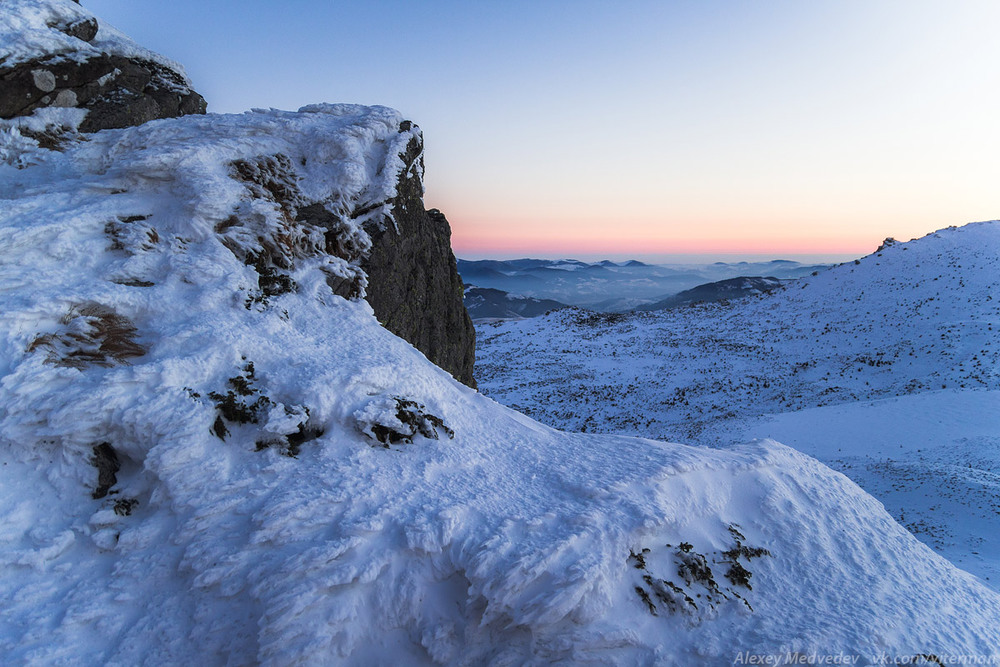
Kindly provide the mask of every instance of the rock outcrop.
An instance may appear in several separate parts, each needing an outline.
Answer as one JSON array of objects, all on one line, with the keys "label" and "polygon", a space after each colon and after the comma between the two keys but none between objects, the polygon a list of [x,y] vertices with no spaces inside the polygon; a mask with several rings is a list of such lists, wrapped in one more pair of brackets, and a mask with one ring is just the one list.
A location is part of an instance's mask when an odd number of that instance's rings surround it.
[{"label": "rock outcrop", "polygon": [[102,55],[81,63],[53,58],[32,61],[0,71],[0,116],[6,118],[29,115],[36,109],[49,106],[83,108],[89,112],[78,129],[86,132],[135,126],[152,120],[206,112],[206,103],[200,95],[187,87],[179,73],[152,61],[136,60],[114,55]]},{"label": "rock outcrop", "polygon": [[87,113],[78,129],[85,132],[133,126],[157,119],[206,113],[206,102],[190,85],[182,70],[163,58],[134,46],[128,39],[109,29],[107,37],[101,33],[98,20],[74,4],[65,2],[49,6],[47,15],[38,15],[37,8],[25,8],[23,17],[25,39],[10,45],[0,53],[0,118],[7,119],[30,115],[37,109],[48,107],[83,108]]},{"label": "rock outcrop", "polygon": [[[437,365],[465,384],[474,387],[475,331],[463,302],[463,286],[450,243],[451,231],[446,216],[436,209],[424,210],[422,196],[423,146],[419,135],[410,141],[404,159],[408,166],[401,175],[392,211],[392,224],[380,229],[372,225],[365,228],[372,240],[372,249],[361,265],[368,276],[367,299],[383,326],[411,343]],[[410,130],[405,121],[401,130]]]},{"label": "rock outcrop", "polygon": [[[345,209],[334,212],[322,201],[302,197],[297,193],[295,169],[284,155],[267,156],[231,164],[234,176],[246,185],[254,197],[273,201],[287,215],[289,227],[301,223],[325,230],[325,252],[354,267],[342,276],[331,277],[330,285],[334,292],[351,300],[364,293],[384,327],[406,340],[463,383],[473,387],[474,329],[463,304],[463,289],[450,244],[450,226],[441,212],[423,210],[422,141],[418,128],[404,120],[398,131],[412,135],[402,154],[406,166],[390,203],[388,199],[333,206]],[[206,101],[192,89],[181,66],[137,45],[69,0],[9,0],[0,15],[0,119],[29,116],[46,107],[71,107],[88,111],[76,129],[84,133],[141,125],[152,120],[206,112]],[[261,239],[262,251],[238,255],[260,273],[258,303],[296,288],[289,275],[288,238]],[[44,132],[22,123],[17,131],[43,148],[59,148],[74,128],[45,126]],[[245,231],[236,217],[215,231]],[[387,216],[378,213],[381,207],[391,208]]]}]

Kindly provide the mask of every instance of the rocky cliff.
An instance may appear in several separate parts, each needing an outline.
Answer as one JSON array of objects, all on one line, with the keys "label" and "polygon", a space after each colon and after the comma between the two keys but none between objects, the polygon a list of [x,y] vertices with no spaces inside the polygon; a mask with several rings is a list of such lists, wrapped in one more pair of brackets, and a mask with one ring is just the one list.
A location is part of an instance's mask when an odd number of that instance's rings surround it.
[{"label": "rocky cliff", "polygon": [[[364,295],[385,327],[422,351],[430,360],[473,388],[474,330],[462,302],[462,286],[450,245],[450,227],[442,213],[423,209],[422,163],[423,140],[418,128],[407,120],[399,125],[405,166],[395,187],[388,188],[387,199],[357,202],[327,200],[328,191],[309,197],[297,188],[303,165],[292,165],[282,153],[233,161],[232,176],[246,185],[253,196],[277,206],[290,223],[323,229],[323,251],[352,267],[328,279],[335,293],[350,299]],[[141,125],[153,120],[206,112],[206,102],[192,87],[180,65],[144,49],[70,0],[8,0],[1,9],[0,38],[0,118],[14,121],[5,125],[16,135],[10,142],[60,149],[84,133]],[[283,239],[266,239],[257,250],[245,252],[240,241],[228,241],[241,260],[257,269],[261,300],[296,288],[290,273],[293,262]],[[234,215],[215,230],[230,237],[248,232],[247,215]],[[26,167],[30,160],[21,148],[8,150],[0,159]],[[54,113],[76,109],[81,113]]]},{"label": "rocky cliff", "polygon": [[[361,265],[370,278],[366,296],[380,322],[392,332],[410,342],[436,364],[465,384],[474,387],[475,331],[463,302],[463,287],[450,244],[450,227],[445,215],[436,209],[424,210],[422,199],[423,143],[418,134],[408,144],[404,158],[407,167],[401,175],[392,210],[392,225],[368,225],[366,229],[372,240],[372,249]],[[409,123],[404,122],[403,129],[409,130]]]}]

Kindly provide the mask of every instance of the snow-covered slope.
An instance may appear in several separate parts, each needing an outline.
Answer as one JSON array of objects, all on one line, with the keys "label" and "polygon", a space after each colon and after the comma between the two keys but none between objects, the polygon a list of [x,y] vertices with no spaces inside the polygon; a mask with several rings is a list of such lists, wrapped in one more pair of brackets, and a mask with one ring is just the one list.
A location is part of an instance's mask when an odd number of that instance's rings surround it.
[{"label": "snow-covered slope", "polygon": [[[1000,596],[918,543],[857,485],[808,457],[768,440],[722,452],[623,437],[560,433],[508,409],[458,383],[380,325],[366,303],[336,295],[346,282],[364,288],[356,259],[367,245],[362,223],[386,213],[413,130],[391,109],[337,105],[229,116],[192,116],[97,133],[52,153],[27,144],[7,145],[16,158],[0,170],[0,653],[10,664],[469,664],[731,664],[738,652],[858,653],[862,665],[883,654],[994,654],[1000,644]],[[299,217],[304,203],[322,203],[324,227]]]},{"label": "snow-covered slope", "polygon": [[[477,374],[484,392],[549,424],[574,430],[624,433],[714,445],[760,436],[777,437],[841,470],[885,502],[895,516],[928,543],[996,585],[1000,583],[1000,554],[984,546],[982,529],[998,533],[996,444],[1000,438],[1000,420],[994,410],[957,410],[955,406],[993,404],[1000,385],[1000,222],[987,222],[946,229],[907,243],[890,243],[872,255],[799,280],[769,295],[727,305],[705,304],[658,313],[612,316],[567,310],[533,321],[480,327]],[[911,430],[899,428],[929,418],[941,424],[932,440],[922,439],[918,457]],[[841,413],[821,406],[852,406]],[[794,431],[777,427],[794,419]],[[922,480],[919,494],[913,492],[916,478]],[[782,414],[776,423],[765,415]]]}]

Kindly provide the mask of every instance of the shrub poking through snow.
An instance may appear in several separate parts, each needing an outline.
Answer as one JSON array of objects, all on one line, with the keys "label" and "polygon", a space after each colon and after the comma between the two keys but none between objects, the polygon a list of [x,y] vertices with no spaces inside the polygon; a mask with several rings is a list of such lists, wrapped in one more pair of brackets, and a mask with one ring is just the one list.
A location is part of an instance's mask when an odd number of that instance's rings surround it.
[{"label": "shrub poking through snow", "polygon": [[60,320],[63,330],[57,333],[50,333],[37,336],[28,347],[28,352],[44,349],[48,351],[46,362],[54,365],[82,369],[90,365],[108,367],[118,363],[123,364],[132,358],[143,356],[147,350],[136,341],[137,329],[132,322],[109,307],[94,303],[74,306],[69,313]]},{"label": "shrub poking through snow", "polygon": [[281,453],[292,458],[296,458],[300,452],[302,444],[320,437],[324,432],[324,428],[309,425],[310,409],[305,406],[286,406],[279,403],[273,405],[269,411],[267,421],[264,427],[266,434],[256,441],[256,450],[261,451],[268,448],[275,447],[279,449]]},{"label": "shrub poking through snow", "polygon": [[114,513],[119,516],[130,516],[134,508],[138,506],[139,502],[136,498],[120,498],[115,501],[113,508]]},{"label": "shrub poking through snow", "polygon": [[[746,538],[735,524],[730,524],[728,531],[737,544],[729,550],[710,552],[706,555],[695,551],[691,542],[681,542],[673,552],[643,548],[636,552],[630,551],[628,561],[640,575],[641,585],[636,582],[634,588],[640,600],[654,616],[658,615],[657,610],[661,609],[672,613],[683,612],[706,617],[714,616],[718,606],[725,601],[739,600],[752,612],[752,605],[734,587],[742,587],[752,591],[749,581],[752,574],[738,559],[743,558],[749,563],[751,559],[770,555],[768,550],[757,547],[747,547],[743,543]],[[716,581],[712,565],[729,565],[725,576],[730,586],[721,585]],[[658,576],[674,571],[676,575],[669,580]],[[698,604],[698,600],[702,601],[702,608]],[[665,549],[672,549],[668,543]]]},{"label": "shrub poking through snow", "polygon": [[297,286],[294,280],[288,275],[271,266],[267,257],[263,254],[248,253],[246,258],[245,263],[255,269],[258,274],[258,290],[247,297],[243,305],[249,310],[256,304],[266,307],[272,297],[294,292]]},{"label": "shrub poking through snow", "polygon": [[108,249],[114,251],[123,251],[131,255],[152,250],[160,241],[159,233],[151,226],[144,222],[151,216],[145,215],[133,215],[131,216],[119,216],[114,220],[106,223],[104,231],[110,242]]},{"label": "shrub poking through snow", "polygon": [[399,397],[382,397],[371,402],[364,408],[355,413],[358,430],[387,449],[391,444],[412,443],[415,436],[420,435],[430,439],[440,439],[438,428],[450,438],[454,438],[455,432],[439,417],[427,412],[425,406],[412,400]]},{"label": "shrub poking through snow", "polygon": [[[229,434],[229,425],[262,424],[262,433],[256,439],[255,444],[257,452],[276,446],[284,455],[294,458],[298,456],[302,444],[317,438],[324,433],[323,428],[309,425],[310,409],[301,405],[286,405],[272,400],[253,384],[257,379],[253,362],[248,360],[239,374],[228,379],[229,389],[225,394],[210,391],[208,395],[215,403],[218,413],[211,429],[212,433],[224,441]],[[189,395],[197,400],[200,396],[189,389]]]},{"label": "shrub poking through snow", "polygon": [[724,576],[735,586],[741,586],[752,590],[749,580],[752,575],[739,561],[741,557],[745,558],[748,562],[754,558],[771,555],[767,549],[756,547],[748,547],[743,544],[744,536],[735,524],[731,524],[728,529],[736,541],[736,546],[728,551],[722,552],[722,556],[730,563],[730,567]]},{"label": "shrub poking through snow", "polygon": [[253,385],[255,374],[253,362],[249,360],[243,368],[240,374],[228,379],[229,389],[226,394],[215,392],[210,392],[209,397],[214,400],[219,413],[212,427],[212,432],[223,441],[228,434],[227,422],[239,424],[258,423],[261,413],[273,404],[268,397],[261,394]]}]

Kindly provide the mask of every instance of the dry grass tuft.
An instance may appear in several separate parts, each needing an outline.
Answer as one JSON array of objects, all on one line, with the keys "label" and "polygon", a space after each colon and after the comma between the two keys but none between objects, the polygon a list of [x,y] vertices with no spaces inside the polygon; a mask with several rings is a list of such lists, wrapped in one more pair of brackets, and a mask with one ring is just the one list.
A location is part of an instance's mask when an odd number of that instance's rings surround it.
[{"label": "dry grass tuft", "polygon": [[29,353],[46,347],[48,354],[45,362],[60,366],[82,369],[88,366],[108,367],[118,364],[127,364],[129,359],[143,356],[148,350],[136,341],[138,330],[130,320],[106,306],[91,303],[74,306],[68,314],[60,320],[65,329],[59,333],[50,333],[37,336],[28,347]]}]

